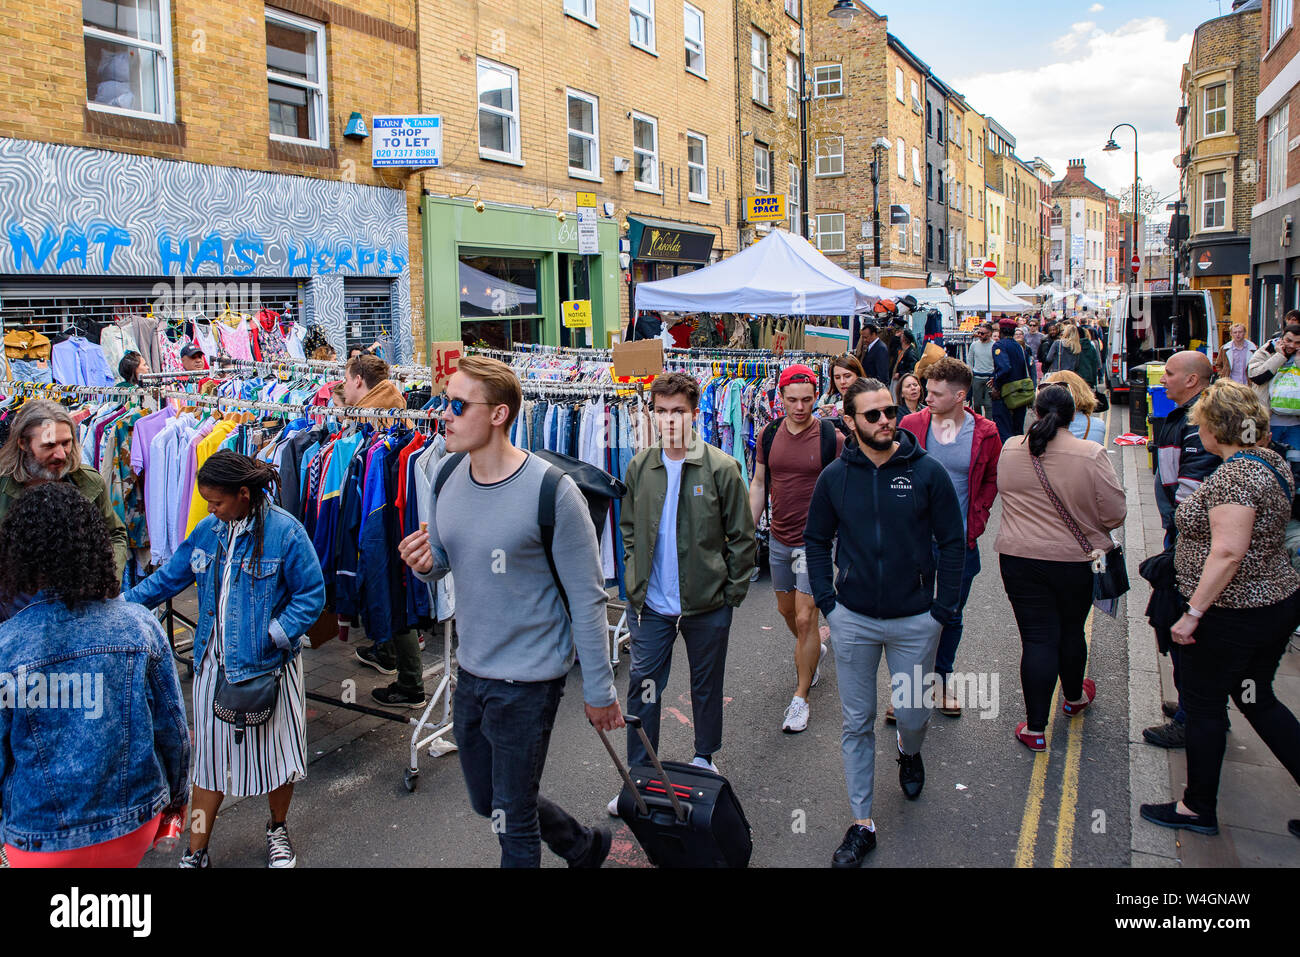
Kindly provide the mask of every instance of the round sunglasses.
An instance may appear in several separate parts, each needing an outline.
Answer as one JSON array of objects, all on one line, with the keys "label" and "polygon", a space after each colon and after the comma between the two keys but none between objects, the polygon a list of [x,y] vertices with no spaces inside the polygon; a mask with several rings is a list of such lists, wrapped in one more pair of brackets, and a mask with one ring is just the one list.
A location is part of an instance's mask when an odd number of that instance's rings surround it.
[{"label": "round sunglasses", "polygon": [[871,410],[855,413],[865,418],[867,422],[873,424],[879,421],[882,415],[887,419],[896,420],[899,407],[896,405],[890,405],[881,409]]}]

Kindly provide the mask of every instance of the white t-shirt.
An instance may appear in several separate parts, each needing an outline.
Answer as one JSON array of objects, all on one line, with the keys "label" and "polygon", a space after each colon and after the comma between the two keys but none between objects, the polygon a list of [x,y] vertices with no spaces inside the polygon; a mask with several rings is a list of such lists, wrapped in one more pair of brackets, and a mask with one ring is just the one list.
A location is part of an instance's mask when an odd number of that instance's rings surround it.
[{"label": "white t-shirt", "polygon": [[667,486],[653,558],[652,568],[647,589],[646,604],[661,615],[676,616],[681,614],[679,569],[676,530],[678,505],[684,460],[673,461],[665,453],[662,460],[667,473]]}]

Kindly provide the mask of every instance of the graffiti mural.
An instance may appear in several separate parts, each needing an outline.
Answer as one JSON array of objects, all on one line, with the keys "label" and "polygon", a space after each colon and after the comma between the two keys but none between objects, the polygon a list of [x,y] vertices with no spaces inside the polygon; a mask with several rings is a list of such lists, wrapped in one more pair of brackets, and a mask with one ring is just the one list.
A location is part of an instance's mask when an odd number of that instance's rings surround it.
[{"label": "graffiti mural", "polygon": [[399,361],[411,356],[410,277],[405,195],[403,191],[334,181],[165,160],[108,151],[0,138],[0,274],[83,277],[90,276],[281,278],[296,278],[323,287],[311,298],[313,315],[339,349],[344,341],[343,280],[349,277],[392,278]]}]

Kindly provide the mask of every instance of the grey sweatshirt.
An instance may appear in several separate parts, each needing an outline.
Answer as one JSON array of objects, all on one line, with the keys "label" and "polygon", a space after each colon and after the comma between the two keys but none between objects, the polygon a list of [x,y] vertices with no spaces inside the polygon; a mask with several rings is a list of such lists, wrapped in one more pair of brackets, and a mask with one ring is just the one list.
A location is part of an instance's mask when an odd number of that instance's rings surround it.
[{"label": "grey sweatshirt", "polygon": [[569,477],[562,478],[557,497],[553,552],[573,618],[569,621],[548,564],[537,519],[538,501],[547,462],[530,454],[526,463],[510,478],[489,486],[471,480],[469,457],[462,460],[426,513],[435,516],[428,529],[435,567],[420,579],[435,582],[451,571],[455,577],[459,664],[480,678],[533,682],[564,676],[574,663],[575,644],[583,675],[583,695],[587,704],[602,708],[618,700],[609,659],[606,601],[598,542],[583,496]]}]

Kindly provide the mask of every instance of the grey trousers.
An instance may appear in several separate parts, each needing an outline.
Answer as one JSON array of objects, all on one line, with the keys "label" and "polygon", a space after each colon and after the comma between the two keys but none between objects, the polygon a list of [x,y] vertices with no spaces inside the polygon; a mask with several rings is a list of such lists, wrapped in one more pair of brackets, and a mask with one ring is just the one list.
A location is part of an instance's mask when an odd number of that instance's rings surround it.
[{"label": "grey trousers", "polygon": [[986,417],[989,416],[992,402],[989,384],[990,376],[975,375],[973,379],[971,400],[970,405],[975,412]]},{"label": "grey trousers", "polygon": [[853,818],[859,820],[871,818],[874,776],[877,678],[882,650],[891,673],[891,694],[903,749],[908,755],[920,752],[933,708],[925,706],[924,683],[933,680],[933,666],[942,626],[928,613],[896,619],[879,619],[861,615],[839,603],[827,618],[831,630],[843,716],[842,757]]}]

